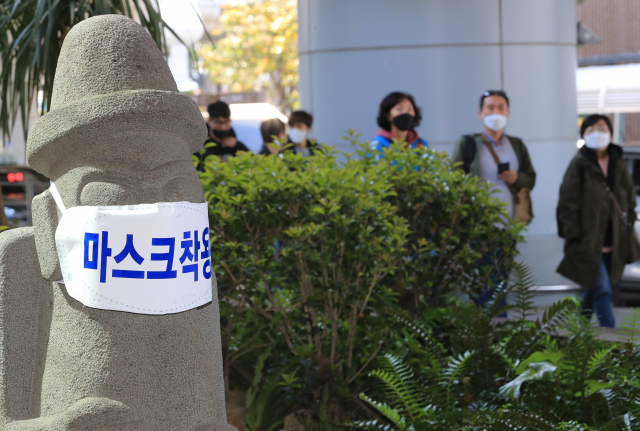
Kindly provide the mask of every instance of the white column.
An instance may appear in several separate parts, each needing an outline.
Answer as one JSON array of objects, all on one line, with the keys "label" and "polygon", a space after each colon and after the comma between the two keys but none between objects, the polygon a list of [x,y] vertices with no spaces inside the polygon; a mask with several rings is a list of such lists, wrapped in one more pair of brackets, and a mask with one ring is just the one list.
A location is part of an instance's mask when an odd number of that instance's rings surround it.
[{"label": "white column", "polygon": [[473,2],[466,0],[299,0],[300,95],[302,108],[311,111],[315,118],[313,133],[320,142],[338,146],[341,151],[350,151],[340,138],[347,128],[357,128],[368,141],[377,131],[376,118],[380,100],[392,90],[412,93],[423,110],[423,121],[417,131],[436,149],[450,152],[455,141],[463,134],[480,131],[482,126],[477,114],[480,94],[486,89],[504,89],[511,99],[511,115],[506,132],[522,138],[527,145],[539,179],[532,194],[535,217],[527,232],[527,244],[522,247],[523,257],[534,269],[539,285],[562,284],[567,282],[554,273],[560,259],[562,243],[556,236],[555,211],[560,183],[565,170],[576,149],[577,118],[575,72],[577,65],[575,0],[486,0]]}]

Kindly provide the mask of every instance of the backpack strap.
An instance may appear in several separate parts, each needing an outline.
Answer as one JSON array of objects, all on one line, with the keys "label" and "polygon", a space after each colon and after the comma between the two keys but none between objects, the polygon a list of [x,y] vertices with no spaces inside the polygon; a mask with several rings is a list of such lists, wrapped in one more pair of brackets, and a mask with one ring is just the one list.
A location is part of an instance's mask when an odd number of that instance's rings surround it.
[{"label": "backpack strap", "polygon": [[477,147],[474,137],[471,135],[464,135],[463,137],[464,141],[462,151],[463,167],[464,173],[470,173],[470,167],[474,160],[476,155]]}]

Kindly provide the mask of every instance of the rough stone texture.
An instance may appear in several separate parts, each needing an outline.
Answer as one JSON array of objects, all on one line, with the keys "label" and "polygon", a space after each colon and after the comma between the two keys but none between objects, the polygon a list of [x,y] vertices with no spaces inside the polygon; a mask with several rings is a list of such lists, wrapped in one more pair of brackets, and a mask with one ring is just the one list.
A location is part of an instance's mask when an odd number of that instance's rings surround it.
[{"label": "rough stone texture", "polygon": [[[166,146],[172,146],[173,150],[191,154],[201,147],[206,137],[206,127],[198,108],[190,98],[179,93],[166,61],[148,33],[134,21],[118,15],[104,15],[80,22],[66,36],[57,66],[50,111],[33,126],[28,139],[27,158],[33,168],[55,180],[50,170],[75,151],[85,159],[100,160],[103,155],[125,150],[152,149],[160,152],[151,162],[161,164],[172,159]],[[135,140],[127,141],[127,137],[144,136],[148,133],[173,136],[152,148]],[[127,162],[127,153],[119,158]],[[176,145],[178,139],[183,145]]]},{"label": "rough stone texture", "polygon": [[[61,216],[48,192],[34,200],[34,227],[9,231],[0,235],[0,425],[2,429],[32,431],[41,430],[234,431],[226,420],[216,282],[212,276],[213,302],[197,309],[170,315],[152,316],[87,308],[68,295],[63,284],[47,281],[61,278],[53,236]],[[82,205],[118,205],[181,201],[204,202],[203,192],[190,156],[205,141],[206,127],[196,105],[187,97],[179,94],[164,59],[146,31],[134,21],[121,16],[106,15],[88,19],[75,26],[66,37],[55,77],[52,110],[38,121],[31,130],[27,146],[29,164],[54,180],[67,208]]]},{"label": "rough stone texture", "polygon": [[52,295],[50,283],[43,279],[40,273],[34,240],[33,228],[19,228],[0,233],[0,425],[3,418],[24,419],[39,416],[39,398],[46,347],[46,340],[51,319],[51,308]]},{"label": "rough stone texture", "polygon": [[[33,222],[36,250],[37,250],[42,277],[47,280],[52,281],[57,281],[62,280],[62,276],[59,263],[55,240],[55,229],[59,220],[59,213],[56,205],[49,191],[49,189],[32,199],[32,212],[39,215]],[[51,224],[51,220],[56,221]]]}]

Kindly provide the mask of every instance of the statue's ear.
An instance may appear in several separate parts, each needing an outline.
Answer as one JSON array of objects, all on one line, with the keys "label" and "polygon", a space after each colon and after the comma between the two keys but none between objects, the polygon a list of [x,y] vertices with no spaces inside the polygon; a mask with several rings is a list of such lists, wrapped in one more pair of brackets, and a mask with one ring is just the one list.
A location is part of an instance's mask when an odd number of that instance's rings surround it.
[{"label": "statue's ear", "polygon": [[49,190],[47,190],[32,199],[32,215],[36,248],[43,278],[50,281],[57,281],[62,280],[62,276],[59,261],[55,240],[55,234],[59,220],[59,212],[54,200]]}]

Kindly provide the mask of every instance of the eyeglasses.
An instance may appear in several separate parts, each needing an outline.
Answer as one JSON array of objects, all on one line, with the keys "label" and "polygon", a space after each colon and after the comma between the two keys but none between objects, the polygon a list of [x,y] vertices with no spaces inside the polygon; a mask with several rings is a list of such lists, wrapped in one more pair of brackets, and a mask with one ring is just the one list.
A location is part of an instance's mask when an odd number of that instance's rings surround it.
[{"label": "eyeglasses", "polygon": [[506,99],[507,97],[506,93],[504,91],[498,90],[492,90],[488,91],[485,91],[483,94],[484,97],[493,96],[495,95],[503,97]]},{"label": "eyeglasses", "polygon": [[482,95],[480,99],[480,110],[484,109],[483,108],[484,100],[486,97],[493,96],[498,96],[504,98],[507,104],[507,107],[509,107],[509,99],[505,92],[501,90],[486,90]]}]

